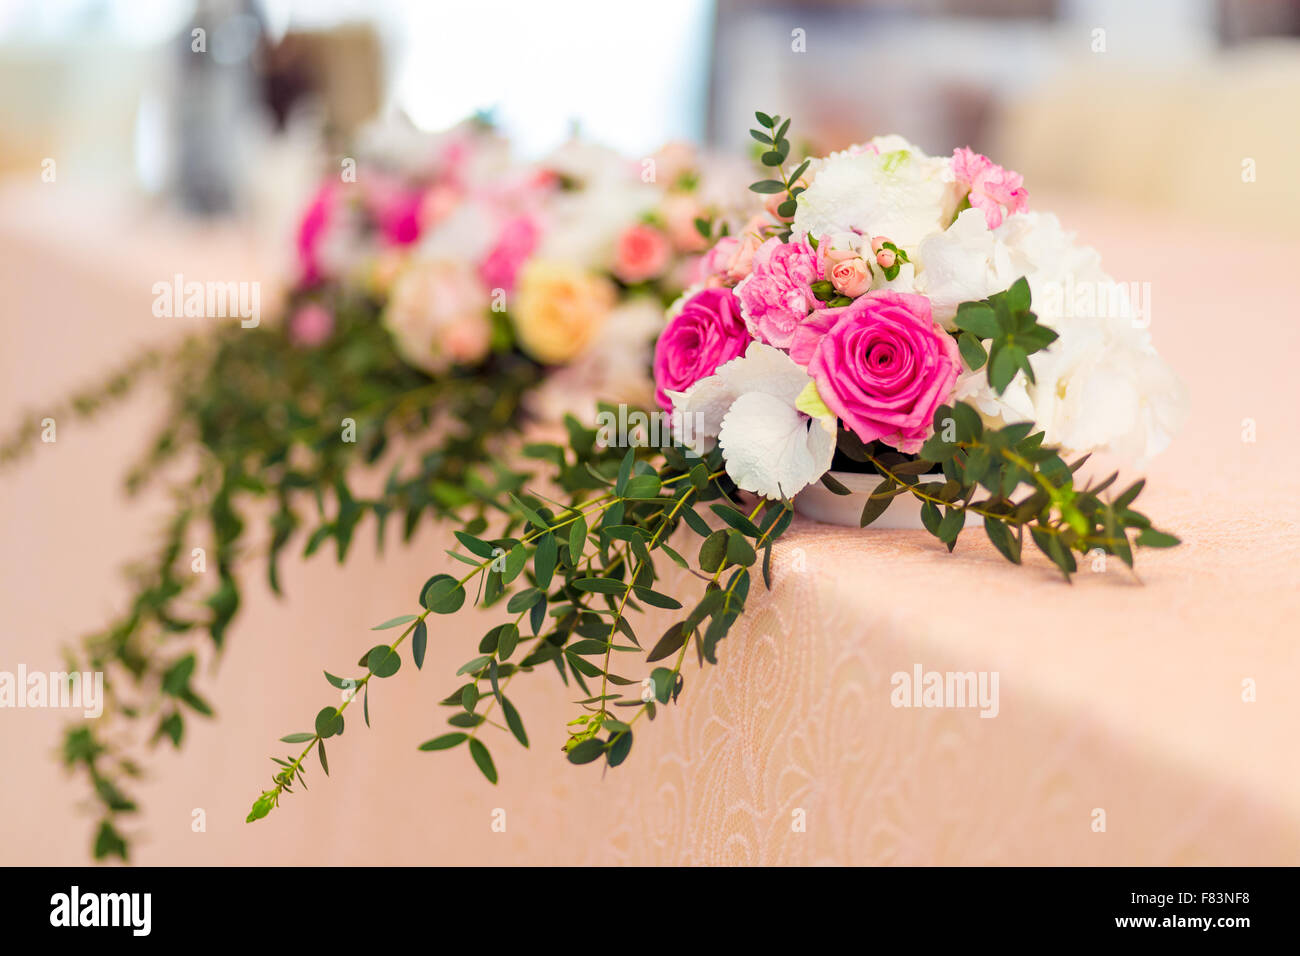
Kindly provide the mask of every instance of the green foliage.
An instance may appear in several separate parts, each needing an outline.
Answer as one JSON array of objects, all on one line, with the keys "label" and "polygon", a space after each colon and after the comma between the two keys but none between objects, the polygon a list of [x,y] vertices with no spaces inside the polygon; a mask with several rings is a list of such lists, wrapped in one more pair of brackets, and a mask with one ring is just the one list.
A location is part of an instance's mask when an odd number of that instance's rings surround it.
[{"label": "green foliage", "polygon": [[[808,167],[811,160],[806,159],[789,173],[785,172],[785,164],[789,156],[791,145],[787,135],[791,121],[757,111],[755,115],[762,129],[750,129],[751,137],[766,148],[760,153],[759,160],[764,166],[775,169],[779,178],[760,180],[750,185],[750,190],[759,194],[770,195],[785,193],[787,198],[778,205],[777,214],[786,219],[792,218],[797,210],[797,197],[807,188],[798,181]],[[786,230],[781,238],[788,239],[790,230]]]},{"label": "green foliage", "polygon": [[[1143,486],[1140,480],[1109,502],[1103,494],[1118,476],[1076,487],[1074,478],[1084,460],[1067,465],[1056,450],[1043,445],[1043,435],[1024,422],[988,430],[972,407],[960,402],[939,407],[934,414],[934,434],[922,447],[918,461],[891,463],[869,449],[861,454],[884,478],[864,508],[862,525],[870,524],[896,494],[909,493],[922,502],[922,520],[927,530],[953,551],[964,526],[967,512],[982,516],[985,532],[996,549],[1011,562],[1020,564],[1026,528],[1034,545],[1054,563],[1068,581],[1078,566],[1073,554],[1098,550],[1117,557],[1132,569],[1134,546],[1167,547],[1177,544],[1178,538],[1152,528],[1150,520],[1131,506]],[[942,468],[942,480],[921,480],[935,468]]]},{"label": "green foliage", "polygon": [[[193,686],[195,650],[205,638],[220,649],[242,605],[250,555],[261,561],[272,591],[281,594],[280,557],[295,546],[308,556],[328,549],[342,563],[366,529],[383,549],[394,526],[405,541],[428,519],[457,515],[469,536],[478,536],[497,500],[522,478],[491,463],[496,449],[518,423],[520,397],[540,380],[542,369],[515,351],[496,352],[485,366],[433,378],[401,361],[379,319],[380,303],[329,287],[304,295],[329,297],[335,313],[336,334],[319,348],[299,348],[279,326],[229,327],[188,340],[168,353],[147,352],[102,384],[55,410],[58,420],[93,414],[124,394],[147,372],[164,378],[171,405],[147,453],[127,477],[129,492],[162,484],[176,503],[153,558],[131,570],[133,594],[122,617],[84,639],[74,658],[80,669],[104,671],[110,704],[133,698],[140,706],[111,706],[93,730],[74,724],[65,734],[64,761],[86,775],[101,811],[96,856],[125,855],[125,838],[111,823],[132,801],[105,797],[122,793],[139,770],[120,748],[130,724],[148,718],[154,740],[181,746],[187,712],[210,716],[213,708]],[[383,466],[390,470],[378,494],[357,494],[357,474]],[[36,442],[30,422],[0,449],[0,463]],[[200,573],[190,566],[193,547],[206,550],[206,570]],[[427,629],[414,642],[417,667],[423,660]],[[417,618],[407,615],[381,624],[380,629],[398,628]],[[457,597],[453,592],[439,599],[449,613]],[[389,462],[399,442],[406,460]],[[355,434],[344,434],[344,419],[353,421]]]},{"label": "green foliage", "polygon": [[1058,336],[1056,332],[1038,323],[1036,315],[1030,309],[1030,291],[1026,278],[1021,277],[1007,290],[980,301],[960,303],[954,323],[961,332],[958,343],[963,359],[972,370],[978,370],[988,361],[988,380],[999,395],[1003,393],[1017,373],[1023,371],[1030,384],[1036,381],[1028,356],[1049,346]]},{"label": "green foliage", "polygon": [[[458,683],[442,700],[451,730],[420,745],[422,751],[452,750],[465,743],[474,764],[491,784],[499,774],[482,734],[491,729],[505,732],[525,748],[531,744],[520,713],[505,693],[519,675],[552,670],[576,698],[577,715],[569,722],[562,750],[570,763],[620,766],[629,756],[636,722],[677,699],[684,687],[683,664],[692,645],[700,662],[716,662],[716,650],[746,606],[752,569],[762,553],[766,583],[772,543],[787,529],[793,514],[788,503],[763,501],[748,511],[735,506],[735,489],[724,473],[720,450],[701,456],[676,446],[628,450],[597,448],[589,431],[570,418],[568,445],[534,449],[536,458],[551,463],[561,501],[527,492],[522,471],[510,494],[501,496],[505,522],[497,538],[486,537],[485,528],[466,521],[455,537],[473,557],[452,554],[468,566],[458,578],[439,571],[420,592],[421,614],[395,617],[406,629],[391,645],[374,648],[363,659],[367,672],[355,681],[359,692],[385,673],[384,662],[398,655],[407,636],[423,626],[427,614],[458,610],[462,605],[443,596],[458,592],[466,603],[496,611],[505,618],[484,632],[475,655],[457,669]],[[261,818],[299,778],[302,763],[322,737],[333,733],[351,701],[320,711],[315,734],[296,761],[278,762],[272,789],[260,795],[248,819]],[[636,620],[646,606],[677,610],[676,620],[647,653],[636,632]],[[657,586],[666,558],[701,578],[698,595],[668,594]],[[669,548],[668,539],[697,537],[694,547]],[[520,626],[527,617],[531,634],[524,637]],[[699,552],[694,566],[684,555]]]},{"label": "green foliage", "polygon": [[892,281],[897,278],[903,264],[910,262],[908,255],[904,250],[900,248],[891,241],[886,241],[881,244],[881,249],[889,251],[895,254],[895,259],[892,265],[883,269],[884,276],[887,280]]}]

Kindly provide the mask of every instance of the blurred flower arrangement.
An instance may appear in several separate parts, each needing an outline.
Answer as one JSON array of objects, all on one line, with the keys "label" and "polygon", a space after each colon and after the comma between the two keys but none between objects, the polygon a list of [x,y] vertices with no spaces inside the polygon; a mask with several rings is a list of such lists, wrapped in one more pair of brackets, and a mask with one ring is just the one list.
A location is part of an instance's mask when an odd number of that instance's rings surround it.
[{"label": "blurred flower arrangement", "polygon": [[[63,406],[68,414],[93,415],[148,374],[162,375],[171,403],[147,457],[127,477],[131,492],[161,483],[175,503],[156,555],[131,570],[132,596],[123,617],[84,639],[69,659],[79,669],[105,672],[108,703],[103,720],[68,728],[61,759],[89,780],[101,811],[93,847],[96,858],[129,855],[120,817],[137,809],[127,782],[142,770],[127,752],[142,736],[181,747],[188,717],[214,711],[195,683],[204,640],[219,653],[239,610],[250,566],[263,563],[270,588],[280,594],[280,558],[291,547],[308,556],[329,545],[343,563],[363,522],[371,517],[380,549],[394,520],[408,540],[428,518],[453,517],[479,532],[523,479],[501,461],[518,456],[521,427],[559,428],[569,410],[592,415],[598,397],[645,404],[654,395],[649,360],[665,307],[697,276],[705,242],[694,222],[730,215],[714,197],[732,197],[748,168],[716,163],[679,144],[637,162],[576,138],[539,163],[520,163],[490,124],[477,118],[436,136],[395,124],[370,131],[340,173],[323,181],[308,202],[295,233],[298,272],[281,320],[251,330],[229,325],[141,357]],[[0,460],[14,460],[35,440],[27,426],[0,447]],[[201,545],[214,575],[195,573],[191,557]]]},{"label": "blurred flower arrangement", "polygon": [[[872,474],[858,523],[869,526],[902,494],[918,500],[923,526],[951,552],[972,515],[1001,555],[1019,565],[1027,536],[1069,582],[1079,554],[1099,550],[1132,567],[1135,548],[1178,544],[1133,506],[1144,482],[1110,493],[1117,476],[1075,481],[1086,456],[1099,449],[1142,460],[1164,448],[1183,415],[1180,387],[1121,298],[1114,309],[1076,309],[1060,285],[1112,287],[1092,251],[1077,247],[1052,216],[1030,211],[1021,177],[968,150],[933,158],[896,136],[881,137],[827,157],[790,164],[789,120],[760,113],[752,135],[772,176],[748,187],[764,199],[735,235],[724,222],[699,224],[713,238],[692,286],[670,307],[654,353],[655,392],[672,434],[633,430],[614,441],[570,417],[566,443],[530,444],[528,454],[553,466],[546,493],[527,493],[523,471],[492,499],[504,521],[489,537],[482,522],[464,522],[450,556],[469,570],[432,575],[416,597],[418,609],[376,625],[399,635],[362,653],[353,676],[325,676],[346,698],[317,712],[311,727],[280,738],[302,749],[277,758],[271,786],[256,798],[247,820],[264,818],[302,779],[313,752],[328,773],[325,744],[345,731],[345,711],[359,695],[368,725],[370,683],[397,674],[408,639],[414,666],[423,667],[430,614],[452,614],[468,603],[501,610],[443,700],[451,729],[420,746],[425,752],[464,747],[489,782],[499,777],[481,730],[496,725],[527,747],[531,738],[507,691],[518,674],[553,668],[581,694],[562,747],[570,763],[620,765],[629,755],[637,722],[679,698],[689,650],[703,666],[745,609],[754,572],[772,587],[772,546],[792,522],[795,495],[818,482],[835,495],[850,493],[836,473]],[[646,606],[681,612],[665,632],[648,641],[633,622]]]}]

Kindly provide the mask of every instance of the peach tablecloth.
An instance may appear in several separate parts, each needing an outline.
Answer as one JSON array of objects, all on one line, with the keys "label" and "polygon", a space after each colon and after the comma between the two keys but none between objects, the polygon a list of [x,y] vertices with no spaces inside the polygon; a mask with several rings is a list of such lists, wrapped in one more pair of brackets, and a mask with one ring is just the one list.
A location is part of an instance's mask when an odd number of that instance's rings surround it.
[{"label": "peach tablecloth", "polygon": [[[324,557],[286,567],[287,601],[273,601],[256,576],[223,660],[203,677],[220,719],[193,723],[183,754],[157,751],[139,794],[145,809],[133,823],[139,863],[726,863],[1159,864],[1300,863],[1300,768],[1297,764],[1300,460],[1294,423],[1300,326],[1294,278],[1299,244],[1232,238],[1233,269],[1210,268],[1226,239],[1210,228],[1057,202],[1063,219],[1099,248],[1116,278],[1152,282],[1155,341],[1191,387],[1191,416],[1181,439],[1150,468],[1145,509],[1185,539],[1180,549],[1140,554],[1141,585],[1117,566],[1064,585],[1043,559],[1013,569],[970,532],[952,556],[921,531],[859,532],[797,520],[776,552],[774,594],[753,593],[750,612],[721,646],[719,666],[699,672],[689,664],[682,704],[639,726],[630,761],[614,772],[564,764],[559,748],[575,695],[543,672],[514,685],[533,748],[490,735],[502,783],[487,785],[463,753],[418,754],[416,744],[443,731],[440,699],[491,619],[476,613],[438,622],[423,672],[410,667],[374,688],[371,731],[355,720],[330,750],[331,772],[256,826],[242,820],[269,773],[277,736],[304,727],[333,694],[320,670],[344,671],[371,642],[370,625],[408,609],[422,580],[447,566],[448,532],[427,527],[414,546],[377,558],[364,542],[345,571]],[[55,668],[60,645],[122,606],[118,564],[148,549],[161,503],[122,506],[116,479],[143,444],[160,395],[144,392],[102,426],[68,429],[22,468],[0,475],[1,670]],[[9,417],[51,399],[161,331],[148,310],[148,284],[26,240],[12,223],[0,221],[4,311],[0,387]],[[54,711],[0,711],[0,863],[76,863],[87,859],[91,819],[52,757],[63,718]],[[936,671],[998,671],[1000,714],[890,707],[890,674],[917,666]],[[150,282],[211,253],[199,242],[139,271]],[[206,831],[191,829],[194,809],[206,811]],[[1254,420],[1257,441],[1243,441],[1243,419]],[[1243,701],[1245,680],[1256,683],[1257,700]],[[1096,809],[1105,810],[1106,831],[1093,830]]]}]

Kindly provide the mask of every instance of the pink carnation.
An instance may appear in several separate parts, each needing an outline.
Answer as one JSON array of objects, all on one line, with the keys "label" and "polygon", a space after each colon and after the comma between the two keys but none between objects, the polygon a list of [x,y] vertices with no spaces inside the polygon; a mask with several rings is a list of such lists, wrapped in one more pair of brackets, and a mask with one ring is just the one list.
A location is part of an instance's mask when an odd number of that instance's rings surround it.
[{"label": "pink carnation", "polygon": [[692,296],[665,328],[656,343],[654,365],[657,400],[664,409],[671,411],[672,403],[666,391],[683,391],[701,379],[712,375],[719,366],[743,354],[751,339],[740,317],[739,303],[730,289],[708,288]]},{"label": "pink carnation", "polygon": [[520,268],[537,247],[539,236],[538,226],[530,216],[519,216],[508,221],[503,227],[495,243],[479,267],[479,275],[488,288],[512,291]]},{"label": "pink carnation", "polygon": [[904,452],[916,453],[930,434],[934,410],[951,397],[961,364],[955,340],[933,322],[929,300],[921,295],[883,292],[861,296],[848,306],[820,311],[798,329],[790,354],[795,362],[806,367],[826,405],[864,442],[880,440]]},{"label": "pink carnation", "polygon": [[788,348],[796,330],[812,310],[820,305],[809,287],[819,278],[816,253],[805,240],[783,243],[774,236],[762,244],[754,255],[750,275],[736,287],[736,291],[741,303],[741,312],[749,331],[757,340],[781,348]]},{"label": "pink carnation", "polygon": [[1024,211],[1027,207],[1027,191],[1023,186],[1023,177],[992,162],[988,157],[974,152],[967,148],[957,148],[953,156],[953,170],[956,181],[969,187],[968,199],[971,205],[984,211],[988,228],[996,228],[1002,223],[1005,206],[1008,213]]}]

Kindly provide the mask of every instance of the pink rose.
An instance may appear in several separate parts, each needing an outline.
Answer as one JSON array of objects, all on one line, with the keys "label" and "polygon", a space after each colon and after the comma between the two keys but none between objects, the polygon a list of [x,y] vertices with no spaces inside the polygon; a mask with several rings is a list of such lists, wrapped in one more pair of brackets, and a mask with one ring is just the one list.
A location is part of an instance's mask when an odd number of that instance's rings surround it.
[{"label": "pink rose", "polygon": [[704,257],[701,266],[702,280],[712,285],[734,285],[750,275],[755,254],[762,245],[766,231],[772,227],[763,216],[756,216],[748,222],[739,236],[727,236],[719,239]]},{"label": "pink rose", "polygon": [[742,315],[751,334],[760,341],[781,348],[788,348],[797,328],[812,310],[820,305],[809,287],[819,278],[816,254],[804,239],[784,244],[774,236],[762,244],[754,255],[751,274],[737,286],[736,291],[741,303]]},{"label": "pink rose", "polygon": [[647,224],[637,224],[624,231],[616,242],[614,275],[627,284],[633,284],[654,278],[662,274],[667,267],[671,256],[671,248],[667,237],[658,229]]},{"label": "pink rose", "polygon": [[836,291],[845,296],[855,298],[867,292],[871,285],[873,276],[870,268],[861,257],[841,259],[832,266],[829,272],[829,278]]},{"label": "pink rose", "polygon": [[743,354],[751,339],[740,316],[739,304],[731,289],[711,288],[697,293],[686,302],[680,312],[669,322],[656,343],[654,365],[657,400],[664,409],[671,411],[672,403],[666,391],[683,391],[701,379],[713,374],[720,365]]},{"label": "pink rose", "polygon": [[479,266],[479,275],[489,289],[501,288],[508,292],[513,290],[518,272],[523,264],[536,249],[540,234],[537,224],[528,216],[519,216],[508,221],[503,227],[495,243]]},{"label": "pink rose", "polygon": [[334,318],[332,313],[318,303],[307,303],[299,308],[290,319],[288,332],[290,340],[296,345],[306,347],[315,347],[327,340],[332,333],[334,326]]},{"label": "pink rose", "polygon": [[957,148],[953,155],[953,171],[957,182],[969,187],[968,199],[972,207],[981,209],[985,214],[987,226],[991,229],[996,228],[1002,223],[1005,205],[1007,213],[1023,212],[1027,207],[1027,191],[1023,186],[1023,177],[1019,174],[1005,169],[981,154],[975,153],[968,148]]},{"label": "pink rose", "polygon": [[790,353],[793,360],[806,367],[826,405],[864,442],[880,440],[906,453],[918,451],[930,433],[934,410],[951,397],[961,364],[955,340],[934,323],[928,298],[919,295],[884,292],[861,296],[848,306],[821,311],[799,328]]}]

